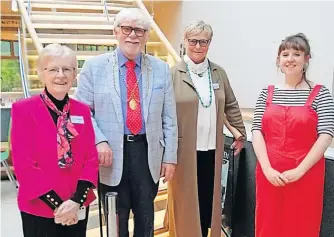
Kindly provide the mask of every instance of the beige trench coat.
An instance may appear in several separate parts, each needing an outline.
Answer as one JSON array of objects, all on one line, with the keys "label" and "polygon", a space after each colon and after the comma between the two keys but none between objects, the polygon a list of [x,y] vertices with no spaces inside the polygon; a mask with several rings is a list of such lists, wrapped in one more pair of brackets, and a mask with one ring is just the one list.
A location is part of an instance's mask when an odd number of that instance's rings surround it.
[{"label": "beige trench coat", "polygon": [[[197,130],[197,117],[199,100],[192,82],[186,73],[186,66],[183,60],[172,67],[172,74],[177,108],[178,130],[178,162],[173,179],[168,184],[168,197],[167,210],[164,222],[165,227],[169,230],[169,237],[201,237],[200,220],[198,203],[197,184],[197,166],[196,162],[197,158],[196,144]],[[214,63],[210,62],[212,81],[219,84],[219,89],[215,89],[215,100],[217,112],[216,152],[214,193],[211,229],[211,237],[221,237],[221,173],[224,144],[223,127],[224,112],[229,123],[241,133],[246,138],[246,133],[238,103],[231,88],[226,74],[223,68]]]}]

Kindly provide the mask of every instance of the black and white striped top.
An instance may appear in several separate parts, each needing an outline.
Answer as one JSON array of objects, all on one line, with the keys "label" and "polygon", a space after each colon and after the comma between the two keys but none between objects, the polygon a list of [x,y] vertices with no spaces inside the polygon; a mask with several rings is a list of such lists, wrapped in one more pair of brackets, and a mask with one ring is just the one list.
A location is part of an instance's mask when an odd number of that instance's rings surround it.
[{"label": "black and white striped top", "polygon": [[[334,137],[334,101],[331,95],[329,90],[323,85],[318,94],[312,104],[312,108],[315,110],[318,115],[318,134],[328,134]],[[291,90],[283,89],[275,87],[272,103],[287,106],[299,106],[305,104],[310,94],[310,89],[300,90]],[[262,117],[264,113],[266,107],[266,103],[268,92],[268,88],[264,88],[261,92],[258,98],[255,109],[252,130],[261,130]]]}]

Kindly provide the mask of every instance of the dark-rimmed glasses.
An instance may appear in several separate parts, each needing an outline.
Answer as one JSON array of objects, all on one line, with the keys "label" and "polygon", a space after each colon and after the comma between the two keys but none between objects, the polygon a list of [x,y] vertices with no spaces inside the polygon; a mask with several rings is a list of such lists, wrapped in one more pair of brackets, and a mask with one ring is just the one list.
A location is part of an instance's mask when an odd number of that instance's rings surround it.
[{"label": "dark-rimmed glasses", "polygon": [[192,39],[188,39],[188,42],[190,46],[196,46],[198,44],[202,47],[206,47],[209,43],[211,40],[212,39],[207,40],[203,40],[202,38],[202,40]]},{"label": "dark-rimmed glasses", "polygon": [[133,32],[131,31],[134,31],[136,36],[138,37],[142,37],[145,34],[146,30],[141,28],[134,28],[130,26],[120,26],[121,30],[124,35],[129,35]]}]

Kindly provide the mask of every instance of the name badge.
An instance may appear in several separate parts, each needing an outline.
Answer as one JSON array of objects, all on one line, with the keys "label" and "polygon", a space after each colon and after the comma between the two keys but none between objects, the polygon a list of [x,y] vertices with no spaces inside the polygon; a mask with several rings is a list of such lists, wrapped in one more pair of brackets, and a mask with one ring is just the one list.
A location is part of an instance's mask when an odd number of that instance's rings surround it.
[{"label": "name badge", "polygon": [[213,89],[216,90],[220,88],[219,83],[213,83]]},{"label": "name badge", "polygon": [[82,116],[70,116],[70,119],[72,123],[79,124],[84,124],[84,120]]}]

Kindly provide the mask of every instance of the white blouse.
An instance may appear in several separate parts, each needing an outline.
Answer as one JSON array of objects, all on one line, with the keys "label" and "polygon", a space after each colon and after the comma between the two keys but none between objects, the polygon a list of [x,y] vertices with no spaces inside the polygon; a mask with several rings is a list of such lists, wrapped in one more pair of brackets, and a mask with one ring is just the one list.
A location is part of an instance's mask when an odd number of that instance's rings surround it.
[{"label": "white blouse", "polygon": [[[204,107],[199,100],[198,112],[197,131],[197,151],[205,151],[212,150],[216,149],[216,110],[214,89],[211,82],[211,88],[212,96],[211,105],[207,108]],[[184,60],[188,67],[190,76],[193,83],[196,89],[202,100],[204,105],[208,105],[210,101],[210,84],[208,72],[209,72],[209,65],[207,57],[203,63],[196,64],[185,54]]]}]

